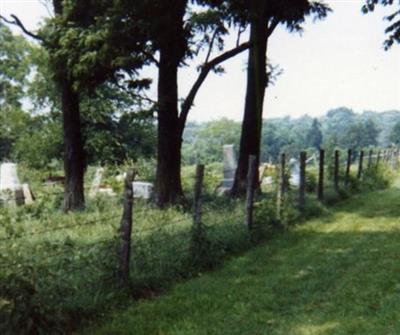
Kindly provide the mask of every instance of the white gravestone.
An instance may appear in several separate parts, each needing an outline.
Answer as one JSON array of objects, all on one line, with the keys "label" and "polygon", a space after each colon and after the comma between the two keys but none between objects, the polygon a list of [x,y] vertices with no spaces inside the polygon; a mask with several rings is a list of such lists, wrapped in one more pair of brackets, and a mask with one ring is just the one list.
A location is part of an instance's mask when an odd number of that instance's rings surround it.
[{"label": "white gravestone", "polygon": [[17,173],[17,165],[13,163],[3,163],[0,168],[0,197],[3,202],[7,205],[22,205],[25,203],[24,199],[23,188],[19,180]]},{"label": "white gravestone", "polygon": [[290,177],[289,181],[291,185],[295,186],[299,186],[300,184],[300,165],[298,161],[296,159],[292,158],[289,161],[288,165],[290,173]]},{"label": "white gravestone", "polygon": [[133,194],[134,198],[138,198],[149,199],[151,198],[153,193],[153,189],[154,185],[152,183],[140,181],[136,181],[132,183],[133,190]]},{"label": "white gravestone", "polygon": [[100,187],[104,171],[104,169],[102,168],[97,168],[95,174],[89,193],[89,197],[92,198],[96,196],[98,194]]},{"label": "white gravestone", "polygon": [[223,148],[223,177],[222,188],[226,188],[231,189],[233,185],[234,181],[235,174],[236,168],[236,161],[234,149],[234,145],[224,145]]}]

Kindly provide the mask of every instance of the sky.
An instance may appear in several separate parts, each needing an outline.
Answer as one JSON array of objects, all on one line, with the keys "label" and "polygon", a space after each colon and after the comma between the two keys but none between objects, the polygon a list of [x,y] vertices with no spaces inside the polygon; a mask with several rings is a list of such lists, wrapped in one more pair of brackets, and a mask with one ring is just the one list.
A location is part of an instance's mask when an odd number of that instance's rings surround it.
[{"label": "sky", "polygon": [[[270,118],[286,116],[297,117],[306,114],[313,116],[321,116],[331,109],[343,106],[349,107],[356,112],[371,110],[379,112],[396,109],[400,111],[400,45],[395,45],[388,51],[383,50],[383,42],[385,38],[384,30],[387,24],[382,18],[391,13],[390,8],[377,8],[375,12],[364,16],[360,11],[364,0],[331,0],[326,2],[333,10],[325,20],[314,23],[310,19],[305,23],[302,35],[289,33],[282,27],[278,27],[270,38],[268,48],[268,56],[271,63],[281,67],[284,73],[279,76],[274,86],[267,87],[264,109],[264,118]],[[224,66],[226,73],[222,75],[211,74],[202,87],[195,101],[195,105],[189,115],[190,121],[208,121],[225,117],[240,121],[243,115],[246,80],[246,68],[247,52],[229,61]],[[0,0],[0,14],[7,16],[15,13],[30,30],[35,30],[49,13],[44,4],[46,0]],[[180,96],[184,98],[197,76],[196,65],[201,64],[201,59],[194,62],[191,67],[180,70],[179,79]],[[156,78],[156,69],[151,69],[146,72]],[[236,35],[228,40],[227,47],[234,41]],[[155,84],[150,95],[156,97]],[[14,31],[18,33],[17,27]]]}]

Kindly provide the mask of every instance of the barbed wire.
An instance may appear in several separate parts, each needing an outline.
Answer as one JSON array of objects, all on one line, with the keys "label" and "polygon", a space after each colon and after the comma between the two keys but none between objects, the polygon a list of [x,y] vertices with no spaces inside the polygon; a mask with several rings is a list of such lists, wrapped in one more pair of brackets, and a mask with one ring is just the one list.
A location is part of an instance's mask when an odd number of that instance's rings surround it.
[{"label": "barbed wire", "polygon": [[104,217],[106,218],[94,219],[78,223],[74,223],[72,225],[71,223],[51,228],[37,231],[25,231],[24,234],[19,235],[15,236],[11,236],[0,238],[0,241],[13,241],[18,240],[22,238],[29,237],[36,235],[42,235],[52,232],[63,230],[67,230],[72,228],[81,227],[85,227],[95,225],[95,224],[108,222],[121,217],[119,214],[118,216],[114,214],[112,216]]}]

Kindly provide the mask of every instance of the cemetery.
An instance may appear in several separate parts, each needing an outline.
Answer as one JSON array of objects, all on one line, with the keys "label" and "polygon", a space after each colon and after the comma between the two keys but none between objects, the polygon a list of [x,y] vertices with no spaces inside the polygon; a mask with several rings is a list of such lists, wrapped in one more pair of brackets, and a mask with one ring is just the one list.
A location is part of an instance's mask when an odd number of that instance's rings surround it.
[{"label": "cemetery", "polygon": [[400,2],[383,0],[342,1],[324,0],[279,1],[275,0],[182,0],[168,1],[0,0],[0,335],[117,335],[243,335],[348,335],[400,334],[399,282],[400,182],[400,136],[399,83]]}]

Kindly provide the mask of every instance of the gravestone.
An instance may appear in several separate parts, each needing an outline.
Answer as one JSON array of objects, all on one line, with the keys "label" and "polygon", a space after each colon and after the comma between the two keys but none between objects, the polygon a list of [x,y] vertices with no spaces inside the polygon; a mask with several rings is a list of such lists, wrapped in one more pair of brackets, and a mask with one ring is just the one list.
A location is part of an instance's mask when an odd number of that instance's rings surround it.
[{"label": "gravestone", "polygon": [[22,183],[22,188],[25,204],[28,205],[33,204],[34,200],[34,197],[29,185],[30,184],[25,183],[23,185]]},{"label": "gravestone", "polygon": [[299,186],[300,184],[300,165],[299,161],[294,158],[291,158],[288,163],[288,167],[290,172],[290,177],[289,181],[291,185],[295,186]]},{"label": "gravestone", "polygon": [[94,179],[93,179],[89,193],[89,197],[92,198],[96,196],[98,194],[103,176],[104,170],[103,168],[97,168],[95,174]]},{"label": "gravestone", "polygon": [[133,194],[134,198],[150,199],[152,197],[154,185],[152,183],[148,182],[138,181],[134,181],[132,184],[133,190]]},{"label": "gravestone", "polygon": [[17,173],[17,165],[13,163],[2,163],[0,169],[0,200],[7,205],[23,205],[25,202],[25,200],[23,192],[23,188],[19,180]]},{"label": "gravestone", "polygon": [[226,188],[230,190],[233,186],[236,168],[236,161],[234,149],[234,145],[224,145],[223,148],[223,181],[221,186],[222,188]]}]

